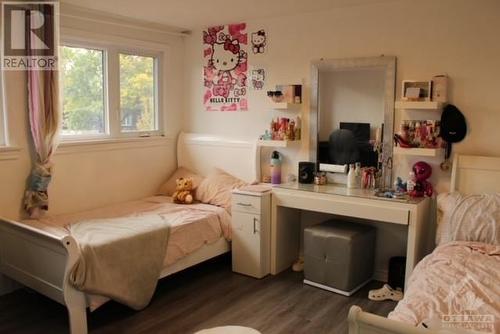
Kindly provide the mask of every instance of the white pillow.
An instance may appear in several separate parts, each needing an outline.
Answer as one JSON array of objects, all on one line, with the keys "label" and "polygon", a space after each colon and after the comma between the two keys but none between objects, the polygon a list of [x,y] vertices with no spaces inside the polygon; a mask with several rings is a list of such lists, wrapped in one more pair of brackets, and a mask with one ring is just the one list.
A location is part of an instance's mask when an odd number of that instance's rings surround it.
[{"label": "white pillow", "polygon": [[437,244],[440,244],[452,241],[477,241],[496,245],[500,245],[500,194],[486,194],[464,195],[456,193],[447,193],[438,195],[437,201],[438,207],[438,223],[436,239]]}]

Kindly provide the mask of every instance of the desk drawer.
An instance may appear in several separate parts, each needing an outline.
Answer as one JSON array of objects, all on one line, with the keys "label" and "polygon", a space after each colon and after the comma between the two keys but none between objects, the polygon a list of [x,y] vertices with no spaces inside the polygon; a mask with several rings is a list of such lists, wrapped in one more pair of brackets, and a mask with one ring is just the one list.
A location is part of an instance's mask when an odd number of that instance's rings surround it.
[{"label": "desk drawer", "polygon": [[232,212],[239,212],[248,213],[261,214],[261,205],[262,197],[258,196],[254,196],[239,194],[232,194]]},{"label": "desk drawer", "polygon": [[275,193],[275,200],[277,205],[281,206],[333,214],[370,220],[407,225],[409,224],[409,217],[410,211],[404,203],[400,203],[373,199],[364,199],[355,197],[337,196],[322,194],[309,193],[300,191]]}]

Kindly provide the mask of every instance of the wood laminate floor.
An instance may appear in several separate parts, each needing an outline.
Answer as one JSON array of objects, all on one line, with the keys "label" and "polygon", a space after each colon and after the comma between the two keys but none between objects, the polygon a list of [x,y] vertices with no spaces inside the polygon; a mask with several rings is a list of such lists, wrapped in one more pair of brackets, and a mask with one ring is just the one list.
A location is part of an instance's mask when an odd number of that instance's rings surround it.
[{"label": "wood laminate floor", "polygon": [[[264,334],[287,333],[309,333],[313,334],[330,333],[340,334],[347,333],[347,314],[351,305],[357,304],[367,311],[385,316],[395,307],[395,302],[372,302],[367,299],[367,291],[372,288],[378,288],[381,283],[373,282],[351,297],[345,297],[302,284],[303,274],[288,271],[259,280],[237,274],[231,272],[230,260],[229,256],[223,256],[209,262],[161,280],[150,306],[139,313],[112,301],[89,315],[89,333],[192,333],[201,329],[227,325],[239,325],[255,328]],[[67,315],[65,307],[39,294],[23,289],[0,297],[0,333],[67,333],[68,329]]]}]

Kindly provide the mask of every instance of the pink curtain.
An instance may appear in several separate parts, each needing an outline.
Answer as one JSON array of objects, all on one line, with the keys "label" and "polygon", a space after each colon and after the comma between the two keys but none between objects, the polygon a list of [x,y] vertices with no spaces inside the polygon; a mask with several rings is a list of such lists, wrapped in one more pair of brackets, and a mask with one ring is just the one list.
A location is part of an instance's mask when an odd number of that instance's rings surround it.
[{"label": "pink curtain", "polygon": [[[44,211],[48,210],[49,198],[47,189],[52,177],[52,165],[51,158],[57,146],[57,141],[59,130],[60,118],[58,76],[58,71],[54,69],[50,70],[30,69],[27,71],[28,93],[28,100],[29,123],[33,146],[32,165],[32,170],[28,182],[24,198],[24,209],[31,217],[36,218],[42,215]],[[52,29],[47,29],[43,32],[47,38],[53,38],[53,33]],[[26,29],[27,33],[26,36],[27,46],[30,46],[30,29]],[[55,42],[53,47],[58,48]],[[30,22],[29,18],[25,22]]]}]

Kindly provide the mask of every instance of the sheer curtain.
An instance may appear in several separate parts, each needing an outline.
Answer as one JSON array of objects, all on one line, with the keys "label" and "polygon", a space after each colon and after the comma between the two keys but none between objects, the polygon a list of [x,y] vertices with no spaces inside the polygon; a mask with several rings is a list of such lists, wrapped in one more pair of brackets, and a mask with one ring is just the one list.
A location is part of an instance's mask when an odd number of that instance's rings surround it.
[{"label": "sheer curtain", "polygon": [[[33,218],[40,217],[48,208],[49,204],[48,187],[51,181],[53,165],[51,159],[57,146],[60,121],[59,90],[58,81],[58,73],[57,69],[46,70],[34,69],[28,69],[27,73],[28,93],[28,101],[29,123],[33,147],[32,148],[32,168],[30,176],[28,180],[24,198],[24,210]],[[43,30],[45,40],[52,38],[54,39],[53,27],[49,27]],[[31,41],[30,29],[26,29],[26,36],[27,50],[30,50]],[[53,12],[47,13],[50,8],[44,7],[40,7],[40,11],[44,12],[44,15],[57,15]],[[26,24],[30,25],[30,12],[27,11]],[[54,41],[55,54],[57,54],[57,41]],[[30,51],[28,56],[34,52]]]}]

